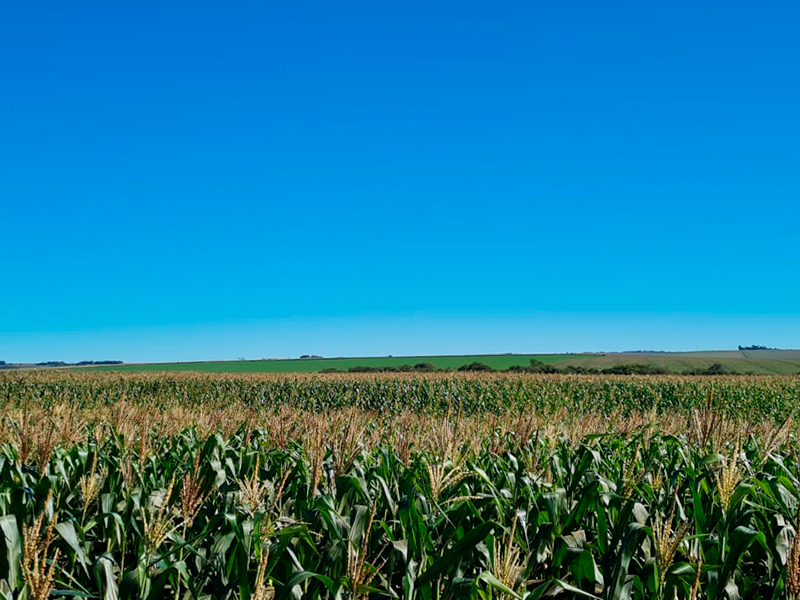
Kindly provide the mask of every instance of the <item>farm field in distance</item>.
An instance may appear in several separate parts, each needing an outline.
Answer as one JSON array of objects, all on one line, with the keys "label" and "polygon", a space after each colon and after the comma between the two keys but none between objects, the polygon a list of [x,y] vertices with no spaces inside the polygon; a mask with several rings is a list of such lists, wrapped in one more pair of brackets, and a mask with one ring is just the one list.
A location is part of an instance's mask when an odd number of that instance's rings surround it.
[{"label": "farm field in distance", "polygon": [[325,369],[335,369],[346,371],[352,367],[380,367],[410,365],[421,363],[429,363],[440,369],[455,369],[473,362],[481,362],[496,370],[506,370],[512,366],[528,366],[532,358],[545,363],[555,363],[580,357],[580,354],[502,354],[498,355],[462,355],[440,356],[311,358],[303,359],[272,359],[237,361],[222,361],[171,363],[158,363],[117,365],[106,367],[90,367],[85,370],[144,371],[189,371],[231,373],[310,373],[319,372]]},{"label": "farm field in distance", "polygon": [[72,595],[96,598],[265,599],[537,599],[553,597],[651,600],[793,597],[800,560],[797,511],[800,504],[800,376],[639,376],[506,374],[500,373],[346,374],[93,373],[75,369],[0,371],[0,596],[38,598]]},{"label": "farm field in distance", "polygon": [[755,351],[711,351],[668,353],[655,352],[635,353],[614,353],[587,355],[566,359],[558,364],[559,367],[576,366],[599,369],[628,364],[643,364],[665,368],[676,373],[706,369],[715,363],[721,365],[727,372],[745,374],[800,374],[800,350],[760,350]]},{"label": "farm field in distance", "polygon": [[721,365],[726,372],[744,374],[796,374],[800,372],[800,350],[753,350],[747,351],[709,351],[670,353],[654,352],[552,354],[514,354],[439,356],[318,358],[300,359],[267,359],[263,360],[130,364],[108,366],[80,367],[85,370],[142,371],[187,371],[231,373],[311,373],[329,369],[345,371],[353,367],[367,367],[378,368],[429,363],[439,369],[454,370],[474,362],[482,363],[496,370],[505,370],[513,366],[526,367],[532,359],[563,369],[567,367],[580,367],[600,370],[620,365],[637,364],[663,368],[677,374],[706,369],[715,364]]}]

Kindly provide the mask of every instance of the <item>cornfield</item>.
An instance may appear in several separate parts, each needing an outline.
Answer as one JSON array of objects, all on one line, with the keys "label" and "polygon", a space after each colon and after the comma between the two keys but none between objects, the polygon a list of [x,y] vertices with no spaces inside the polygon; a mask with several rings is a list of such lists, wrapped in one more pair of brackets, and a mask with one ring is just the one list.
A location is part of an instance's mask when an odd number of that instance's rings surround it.
[{"label": "cornfield", "polygon": [[62,371],[0,374],[0,595],[6,598],[208,598],[415,599],[591,598],[680,599],[796,598],[800,592],[800,488],[796,413],[800,405],[800,379],[788,377],[616,377],[508,375],[320,376],[230,376],[187,374],[96,374]]}]

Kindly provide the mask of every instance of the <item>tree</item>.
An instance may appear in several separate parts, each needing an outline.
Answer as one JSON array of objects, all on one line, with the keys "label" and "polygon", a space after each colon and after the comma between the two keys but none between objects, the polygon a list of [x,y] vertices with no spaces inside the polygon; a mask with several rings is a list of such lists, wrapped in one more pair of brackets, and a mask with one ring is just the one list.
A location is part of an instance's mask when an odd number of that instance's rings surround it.
[{"label": "tree", "polygon": [[470,372],[487,372],[494,371],[493,368],[483,363],[478,362],[474,362],[469,364],[460,366],[457,371]]}]

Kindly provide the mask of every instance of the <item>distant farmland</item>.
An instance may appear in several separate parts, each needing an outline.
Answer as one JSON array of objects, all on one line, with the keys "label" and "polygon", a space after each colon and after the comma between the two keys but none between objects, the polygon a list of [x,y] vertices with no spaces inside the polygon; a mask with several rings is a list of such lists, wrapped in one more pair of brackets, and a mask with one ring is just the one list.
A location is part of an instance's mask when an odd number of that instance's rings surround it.
[{"label": "distant farmland", "polygon": [[429,363],[439,369],[454,370],[474,362],[482,363],[498,371],[506,370],[513,366],[528,366],[532,359],[561,368],[572,366],[600,370],[620,365],[641,364],[665,368],[674,373],[682,373],[706,369],[714,364],[721,364],[725,372],[745,374],[800,374],[800,350],[760,350],[756,351],[713,351],[670,353],[648,352],[637,353],[575,354],[515,354],[387,357],[364,357],[257,360],[132,364],[103,367],[84,367],[88,371],[191,371],[215,373],[313,373],[328,369],[346,371],[353,367],[369,367],[374,368],[412,366],[421,363]]},{"label": "distant farmland", "polygon": [[707,369],[713,364],[721,364],[726,372],[745,374],[797,374],[800,370],[800,350],[757,350],[755,351],[712,351],[669,353],[614,353],[591,355],[584,355],[559,362],[558,367],[577,366],[602,370],[613,366],[631,364],[643,364],[666,368],[675,373]]},{"label": "distant farmland", "polygon": [[86,370],[121,371],[190,371],[228,373],[311,373],[329,369],[347,370],[352,367],[397,367],[422,363],[429,363],[440,369],[454,370],[477,361],[497,370],[506,370],[512,366],[529,366],[531,359],[547,363],[558,363],[569,360],[579,360],[583,357],[587,358],[593,355],[569,354],[504,354],[498,355],[414,356],[410,357],[357,357],[339,358],[264,360],[170,363],[134,364],[92,368]]}]

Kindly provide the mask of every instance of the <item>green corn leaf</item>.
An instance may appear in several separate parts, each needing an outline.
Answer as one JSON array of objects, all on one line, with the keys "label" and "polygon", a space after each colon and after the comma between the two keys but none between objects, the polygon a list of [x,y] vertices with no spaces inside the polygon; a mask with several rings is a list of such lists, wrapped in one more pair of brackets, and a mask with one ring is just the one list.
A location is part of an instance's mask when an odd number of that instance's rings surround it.
[{"label": "green corn leaf", "polygon": [[6,579],[11,592],[15,591],[20,584],[20,574],[22,555],[22,542],[15,515],[7,515],[0,518],[0,531],[2,531],[5,550],[5,559],[1,566],[0,579]]},{"label": "green corn leaf", "polygon": [[418,588],[429,584],[444,574],[452,567],[464,557],[470,554],[478,543],[484,540],[493,531],[496,526],[494,522],[486,522],[471,530],[455,543],[453,547],[423,572],[416,582]]},{"label": "green corn leaf", "polygon": [[84,551],[73,522],[66,521],[56,524],[54,528],[62,538],[70,547],[75,553],[75,555],[87,575],[89,572],[89,560]]},{"label": "green corn leaf", "polygon": [[483,571],[477,578],[478,581],[483,581],[492,588],[499,591],[504,594],[513,598],[520,599],[522,597],[510,588],[501,582],[493,575],[487,571]]}]

